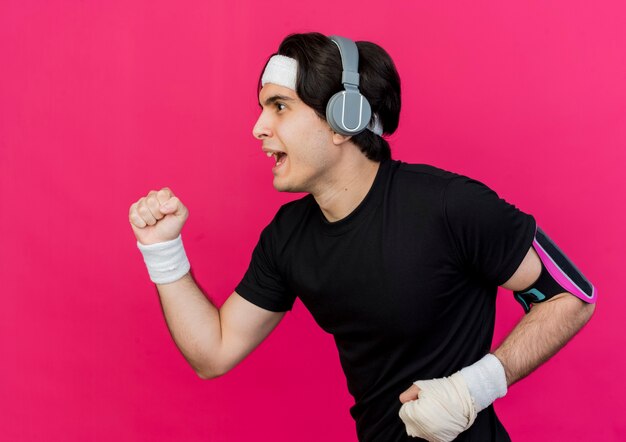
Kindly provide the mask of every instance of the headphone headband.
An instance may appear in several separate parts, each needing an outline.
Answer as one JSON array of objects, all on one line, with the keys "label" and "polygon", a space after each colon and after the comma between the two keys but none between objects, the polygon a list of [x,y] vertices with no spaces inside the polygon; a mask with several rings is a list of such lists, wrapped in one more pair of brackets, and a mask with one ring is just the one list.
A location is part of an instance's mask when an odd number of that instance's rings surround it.
[{"label": "headphone headband", "polygon": [[346,85],[347,84],[353,85],[358,88],[359,85],[359,75],[358,70],[359,58],[358,49],[356,45],[353,41],[343,37],[337,36],[329,36],[330,40],[337,45],[339,49],[342,63],[342,84]]}]

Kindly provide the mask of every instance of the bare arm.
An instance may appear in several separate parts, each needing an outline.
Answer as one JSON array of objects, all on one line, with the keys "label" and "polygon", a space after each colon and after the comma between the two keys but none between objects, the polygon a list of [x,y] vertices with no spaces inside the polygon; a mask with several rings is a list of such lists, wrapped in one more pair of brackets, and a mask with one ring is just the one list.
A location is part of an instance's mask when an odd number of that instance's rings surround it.
[{"label": "bare arm", "polygon": [[[494,353],[504,366],[508,385],[512,384],[526,376],[551,357],[569,341],[589,320],[595,308],[595,304],[587,304],[571,294],[564,292],[544,302],[533,305],[531,311],[523,317]],[[523,290],[532,284],[539,276],[541,265],[539,258],[532,246],[517,271],[502,287],[512,290]]]},{"label": "bare arm", "polygon": [[170,332],[176,344],[188,362],[201,378],[208,379],[223,375],[239,363],[267,337],[284,316],[285,312],[272,312],[261,308],[244,299],[235,292],[231,295],[219,310],[209,301],[189,273],[174,283],[157,285],[164,314]]},{"label": "bare arm", "polygon": [[[211,303],[197,285],[188,271],[182,278],[166,284],[157,284],[163,311],[169,330],[176,344],[186,359],[201,378],[205,379],[221,376],[236,365],[264,340],[284,316],[284,312],[272,312],[256,306],[234,292],[219,310]],[[174,239],[179,235],[188,215],[188,210],[169,188],[164,188],[159,191],[150,191],[146,197],[141,198],[129,208],[129,221],[138,242],[144,245],[156,244]]]}]

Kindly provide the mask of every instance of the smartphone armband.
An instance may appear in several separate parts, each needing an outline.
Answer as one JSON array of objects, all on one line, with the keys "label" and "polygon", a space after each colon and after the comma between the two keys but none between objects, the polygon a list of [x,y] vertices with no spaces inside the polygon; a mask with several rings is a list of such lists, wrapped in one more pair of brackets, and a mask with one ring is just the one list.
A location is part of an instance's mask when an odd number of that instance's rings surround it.
[{"label": "smartphone armband", "polygon": [[568,292],[588,303],[595,303],[597,298],[597,292],[595,288],[569,259],[541,229],[537,228],[534,240],[532,245],[541,260],[542,266],[540,275],[536,282],[524,290],[514,292],[514,297],[523,307],[526,312],[530,311],[531,304],[545,301],[560,293]]}]

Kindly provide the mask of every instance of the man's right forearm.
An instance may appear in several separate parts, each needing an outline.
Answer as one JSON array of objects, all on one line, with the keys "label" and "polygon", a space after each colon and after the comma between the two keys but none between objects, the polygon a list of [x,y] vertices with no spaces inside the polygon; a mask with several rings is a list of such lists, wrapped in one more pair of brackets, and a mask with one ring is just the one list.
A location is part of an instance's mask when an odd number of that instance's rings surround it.
[{"label": "man's right forearm", "polygon": [[177,346],[191,366],[201,378],[206,379],[220,376],[223,372],[219,357],[222,339],[220,317],[219,311],[207,298],[195,282],[192,275],[188,273],[177,281],[167,284],[156,284],[158,290],[163,311],[169,330]]},{"label": "man's right forearm", "polygon": [[223,375],[237,365],[267,337],[285,315],[285,311],[272,311],[258,306],[234,291],[218,310],[200,289],[189,272],[191,267],[183,246],[181,231],[189,213],[185,205],[166,187],[158,191],[153,190],[130,206],[129,221],[145,263],[151,280],[156,284],[167,325],[177,346],[199,377],[207,379]]}]

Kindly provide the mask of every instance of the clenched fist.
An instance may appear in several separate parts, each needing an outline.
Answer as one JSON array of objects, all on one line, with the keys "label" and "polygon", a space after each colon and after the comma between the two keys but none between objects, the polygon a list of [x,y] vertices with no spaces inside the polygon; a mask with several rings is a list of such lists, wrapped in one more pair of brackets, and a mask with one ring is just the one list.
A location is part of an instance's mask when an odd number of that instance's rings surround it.
[{"label": "clenched fist", "polygon": [[134,233],[138,242],[144,245],[159,243],[175,239],[180,233],[189,213],[187,209],[182,203],[172,192],[169,188],[165,187],[158,191],[151,190],[146,197],[142,197],[138,201],[131,205],[129,213],[129,220]]}]

